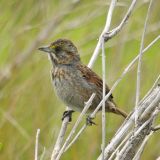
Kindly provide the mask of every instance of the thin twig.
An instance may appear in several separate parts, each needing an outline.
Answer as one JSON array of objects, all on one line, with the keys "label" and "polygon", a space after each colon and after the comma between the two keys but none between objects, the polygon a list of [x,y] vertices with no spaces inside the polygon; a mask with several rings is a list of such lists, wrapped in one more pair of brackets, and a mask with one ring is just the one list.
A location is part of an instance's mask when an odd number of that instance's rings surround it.
[{"label": "thin twig", "polygon": [[102,112],[102,143],[101,147],[102,153],[102,160],[104,160],[104,155],[105,145],[106,137],[105,139],[106,131],[106,124],[105,120],[106,122],[105,107],[105,98],[106,90],[105,86],[106,88],[105,81],[105,62],[106,64],[105,59],[105,52],[104,43],[104,39],[102,39],[102,66],[103,80],[103,97]]},{"label": "thin twig", "polygon": [[[142,144],[145,138],[151,131],[151,126],[153,123],[155,119],[159,112],[159,109],[155,107],[157,106],[155,104],[154,106],[155,110],[152,115],[144,124],[142,122],[142,127],[140,124],[138,130],[133,134],[123,147],[119,153],[119,159],[126,159],[128,156],[131,160],[134,157],[140,144]],[[116,160],[118,160],[117,157]],[[136,127],[135,129],[137,129]],[[160,99],[159,100],[160,102]]]},{"label": "thin twig", "polygon": [[74,144],[74,143],[79,137],[86,128],[87,126],[87,124],[83,125],[83,126],[76,135],[73,139],[68,145],[65,149],[64,153],[65,152]]},{"label": "thin twig", "polygon": [[82,118],[85,114],[91,105],[92,102],[95,96],[95,94],[94,92],[86,103],[85,107],[84,108],[78,118],[72,129],[70,133],[66,139],[66,142],[65,140],[64,144],[59,152],[59,153],[56,158],[56,160],[59,160],[65,149],[74,133],[75,133],[76,129],[81,121],[82,121]]},{"label": "thin twig", "polygon": [[[55,160],[61,148],[63,141],[67,128],[69,122],[69,118],[70,117],[66,116],[63,121],[61,127],[60,131],[58,135],[58,137],[55,144],[53,151],[52,150],[51,160]],[[67,109],[68,111],[68,108]]]},{"label": "thin twig", "polygon": [[153,127],[150,129],[155,132],[156,131],[160,130],[160,125]]},{"label": "thin twig", "polygon": [[145,21],[144,25],[144,29],[142,35],[140,48],[139,57],[138,63],[137,76],[137,80],[136,91],[136,95],[135,110],[135,126],[139,125],[137,124],[138,116],[138,105],[140,97],[140,87],[141,83],[140,85],[141,77],[141,72],[142,58],[142,54],[144,46],[144,39],[147,27],[148,19],[151,11],[151,7],[153,0],[151,0],[149,5]]},{"label": "thin twig", "polygon": [[[115,149],[118,145],[124,136],[128,133],[125,132],[128,131],[131,126],[134,122],[134,113],[129,117],[127,119],[127,121],[126,119],[124,123],[126,123],[121,125],[123,126],[119,128],[114,137],[115,138],[112,138],[111,142],[108,144],[105,150],[105,157],[107,160],[110,156],[115,150]],[[150,105],[153,100],[154,102],[154,100],[157,95],[158,93],[159,95],[159,91],[160,90],[156,89],[150,94],[152,94],[155,96],[150,96],[149,94],[150,99],[147,97],[146,96],[147,101],[145,100],[144,99],[145,103],[142,103],[141,106],[143,108],[149,105],[149,103]],[[101,160],[101,154],[98,159],[99,160]],[[156,102],[155,105],[154,107],[156,107]],[[157,111],[156,111],[157,113],[159,112]],[[156,114],[153,115],[156,116]]]},{"label": "thin twig", "polygon": [[128,140],[132,133],[130,132],[124,139],[116,148],[114,152],[112,154],[108,160],[112,160],[113,157],[116,153],[117,155],[117,153],[122,145]]},{"label": "thin twig", "polygon": [[39,139],[40,129],[37,129],[36,137],[35,150],[35,160],[38,160],[38,147]]},{"label": "thin twig", "polygon": [[[105,145],[106,137],[105,139],[106,131],[106,125],[105,120],[106,122],[105,107],[105,95],[106,91],[105,76],[105,70],[106,66],[105,63],[106,65],[105,58],[105,52],[104,39],[103,37],[104,33],[102,32],[100,39],[100,41],[102,49],[102,66],[103,82],[103,98],[102,113],[102,143],[101,147],[102,153],[102,160],[104,160],[104,155]],[[114,9],[116,5],[117,0],[112,0],[110,4],[110,5],[107,17],[106,24],[104,30],[106,32],[108,32],[110,27],[113,13]]]},{"label": "thin twig", "polygon": [[105,41],[107,41],[113,37],[114,36],[118,34],[116,33],[119,33],[127,22],[134,8],[137,1],[138,0],[133,0],[127,12],[121,22],[118,27],[114,28],[110,33],[106,33],[105,37]]},{"label": "thin twig", "polygon": [[[111,33],[114,33],[112,34],[114,35],[110,34],[109,37],[110,37],[109,40],[110,39],[114,36],[119,32],[120,32],[120,31],[126,23],[130,16],[133,10],[137,0],[133,0],[126,14],[121,22],[119,26],[112,30]],[[91,68],[95,62],[98,56],[99,52],[101,48],[100,39],[103,34],[105,38],[106,36],[108,40],[108,34],[105,30],[106,29],[105,27],[101,34],[99,38],[99,40],[92,56],[89,62],[88,67],[89,67]],[[107,36],[104,35],[106,34]]]}]

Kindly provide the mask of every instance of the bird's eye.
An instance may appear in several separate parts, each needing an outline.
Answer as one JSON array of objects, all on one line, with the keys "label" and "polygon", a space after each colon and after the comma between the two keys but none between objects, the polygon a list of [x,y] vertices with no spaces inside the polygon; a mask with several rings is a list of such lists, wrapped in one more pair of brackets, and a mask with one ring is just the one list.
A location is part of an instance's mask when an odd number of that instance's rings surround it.
[{"label": "bird's eye", "polygon": [[60,47],[56,47],[55,50],[57,52],[58,52],[62,49]]}]

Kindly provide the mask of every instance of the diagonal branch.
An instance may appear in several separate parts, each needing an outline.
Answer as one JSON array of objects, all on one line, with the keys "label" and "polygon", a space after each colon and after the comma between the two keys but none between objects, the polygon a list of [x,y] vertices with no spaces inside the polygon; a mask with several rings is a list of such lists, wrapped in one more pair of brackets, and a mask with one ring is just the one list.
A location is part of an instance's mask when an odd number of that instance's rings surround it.
[{"label": "diagonal branch", "polygon": [[108,34],[108,31],[106,31],[106,27],[105,25],[104,29],[101,34],[99,38],[99,40],[92,56],[88,65],[88,67],[90,67],[91,68],[95,62],[98,56],[99,52],[101,48],[100,41],[101,36],[103,35],[105,39],[105,41],[109,40],[110,39],[114,36],[119,32],[120,32],[128,20],[134,8],[137,1],[138,0],[133,0],[127,12],[119,26],[114,29],[110,32],[109,33],[111,34]]},{"label": "diagonal branch", "polygon": [[56,158],[56,160],[59,160],[65,149],[71,138],[75,132],[77,127],[78,127],[79,123],[81,122],[83,117],[91,105],[93,100],[95,96],[95,94],[94,92],[86,103],[86,106],[85,104],[84,108],[78,118],[71,131],[66,139],[66,142],[65,140],[64,144],[60,150],[61,151],[56,152],[56,155],[53,151],[53,158],[50,159],[53,160]]},{"label": "diagonal branch", "polygon": [[[142,119],[139,119],[137,128],[133,128],[131,129],[132,126],[134,126],[134,120],[135,112],[132,113],[130,117],[128,117],[112,139],[110,143],[107,146],[105,150],[105,159],[109,159],[112,155],[123,139],[125,139],[125,135],[130,135],[130,138],[127,137],[127,141],[124,145],[119,151],[117,158],[118,159],[127,159],[127,157],[130,157],[131,160],[135,155],[138,148],[148,134],[150,134],[150,132],[152,132],[151,127],[155,119],[159,113],[160,111],[160,106],[158,107],[157,107],[160,102],[160,88],[159,86],[155,86],[157,87],[144,99],[143,103],[139,104],[138,108],[142,108],[145,110],[141,113],[140,118]],[[148,110],[148,108],[151,108],[152,106],[153,110]],[[143,114],[145,114],[146,119],[142,118],[144,117]],[[98,159],[99,160],[101,159],[101,154]],[[125,132],[128,131],[129,133]]]},{"label": "diagonal branch", "polygon": [[[103,37],[104,33],[102,31],[102,33],[99,40],[102,48],[102,66],[103,82],[103,91],[102,95],[103,99],[102,110],[102,142],[101,146],[102,154],[102,160],[104,160],[104,155],[105,145],[106,137],[105,139],[106,133],[106,124],[105,120],[106,122],[105,106],[105,100],[106,86],[105,77],[106,79],[105,73],[106,68],[105,53],[104,39]],[[107,17],[106,24],[104,30],[106,32],[108,32],[110,27],[113,13],[114,9],[116,5],[117,0],[112,0],[110,5]]]}]

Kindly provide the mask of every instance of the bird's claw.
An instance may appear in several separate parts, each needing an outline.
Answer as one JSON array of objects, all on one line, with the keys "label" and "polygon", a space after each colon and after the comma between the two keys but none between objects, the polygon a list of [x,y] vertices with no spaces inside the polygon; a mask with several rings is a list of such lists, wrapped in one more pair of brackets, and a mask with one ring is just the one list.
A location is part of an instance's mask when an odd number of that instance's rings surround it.
[{"label": "bird's claw", "polygon": [[97,124],[91,120],[95,119],[89,116],[87,116],[86,120],[86,124],[90,126],[95,125]]},{"label": "bird's claw", "polygon": [[72,113],[75,111],[71,110],[66,110],[68,111],[64,111],[62,118],[62,122],[66,117],[69,117],[69,122],[73,121],[72,120]]}]

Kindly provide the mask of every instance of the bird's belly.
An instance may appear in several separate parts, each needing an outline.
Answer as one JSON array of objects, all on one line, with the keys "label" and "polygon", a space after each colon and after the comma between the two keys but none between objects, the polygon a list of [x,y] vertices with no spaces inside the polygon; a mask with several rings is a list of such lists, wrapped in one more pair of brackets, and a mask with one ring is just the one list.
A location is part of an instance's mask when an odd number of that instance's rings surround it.
[{"label": "bird's belly", "polygon": [[79,90],[83,90],[76,81],[75,84],[73,80],[73,82],[64,80],[56,79],[56,77],[53,81],[53,83],[55,91],[60,99],[70,108],[75,111],[77,111],[81,112],[83,109],[85,104],[83,103],[88,100],[88,98],[89,94],[87,97],[85,95],[78,93],[82,91]]}]

